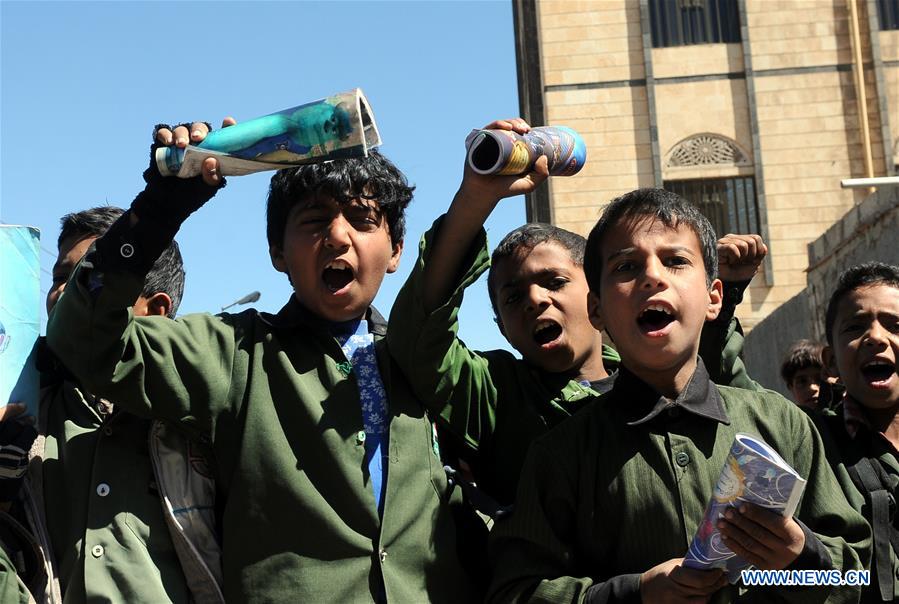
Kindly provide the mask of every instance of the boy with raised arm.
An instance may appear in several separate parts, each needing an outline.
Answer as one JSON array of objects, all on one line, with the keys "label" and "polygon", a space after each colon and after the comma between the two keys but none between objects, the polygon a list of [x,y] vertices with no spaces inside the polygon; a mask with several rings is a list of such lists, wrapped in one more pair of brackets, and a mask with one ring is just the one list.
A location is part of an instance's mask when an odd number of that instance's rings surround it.
[{"label": "boy with raised arm", "polygon": [[[617,353],[603,344],[602,335],[590,322],[587,300],[588,287],[583,271],[584,237],[548,224],[528,224],[507,234],[489,257],[483,224],[500,199],[533,191],[546,178],[545,160],[540,160],[534,172],[520,176],[481,176],[466,167],[464,178],[449,209],[422,238],[416,265],[393,306],[388,337],[390,351],[407,376],[417,396],[438,416],[446,441],[471,468],[478,486],[504,507],[513,502],[521,467],[531,440],[575,413],[613,384],[608,375],[617,367]],[[703,352],[718,381],[752,387],[737,356],[743,337],[730,320],[735,307],[767,251],[759,236],[728,235],[719,242],[732,285],[728,289],[728,316],[710,326],[703,338]],[[468,349],[458,337],[458,313],[465,290],[489,267],[488,290],[499,329],[522,358],[504,350],[480,352]],[[530,128],[522,119],[496,121],[487,127],[524,132]]]},{"label": "boy with raised arm", "polygon": [[[42,338],[38,346],[38,365],[42,376],[35,445],[23,447],[29,471],[21,480],[11,481],[5,474],[0,483],[0,502],[9,502],[10,516],[1,516],[0,533],[17,539],[0,539],[5,545],[18,544],[15,560],[26,563],[22,573],[39,602],[121,601],[137,604],[185,603],[211,604],[222,603],[220,552],[215,524],[215,490],[201,446],[169,426],[127,413],[113,400],[93,395],[47,351]],[[102,206],[63,215],[57,245],[58,253],[46,302],[49,315],[65,290],[68,277],[89,248],[125,211],[115,206]],[[151,267],[129,307],[134,316],[166,321],[175,316],[184,291],[185,273],[178,245],[173,240]],[[15,424],[0,420],[0,450],[6,463],[16,449],[8,447]]]},{"label": "boy with raised arm", "polygon": [[523,470],[514,511],[507,521],[498,522],[493,532],[495,572],[489,596],[490,601],[591,602],[636,601],[659,602],[750,601],[856,601],[858,587],[753,588],[743,594],[738,586],[729,586],[720,570],[704,571],[683,567],[681,561],[698,527],[736,433],[743,432],[763,438],[808,482],[794,517],[785,518],[746,503],[728,511],[718,525],[727,547],[760,569],[859,570],[869,554],[870,530],[860,515],[850,507],[824,457],[822,442],[808,415],[775,393],[715,386],[697,354],[702,325],[718,316],[722,295],[713,229],[696,207],[672,193],[658,189],[640,189],[612,201],[588,237],[584,268],[590,287],[592,318],[602,317],[621,354],[620,372],[611,390],[589,408],[534,442]]},{"label": "boy with raised arm", "polygon": [[[126,310],[148,267],[191,212],[198,209],[224,185],[213,157],[204,161],[202,176],[186,179],[161,177],[153,162],[144,175],[147,185],[126,213],[96,244],[73,274],[48,326],[48,341],[64,363],[96,393],[112,398],[133,412],[167,419],[210,445],[215,457],[215,475],[223,498],[222,525],[225,600],[237,602],[308,601],[362,602],[467,601],[477,597],[457,558],[455,527],[450,507],[460,496],[449,492],[430,421],[384,350],[385,322],[371,305],[385,274],[396,270],[403,247],[404,211],[413,194],[402,174],[384,157],[374,152],[366,158],[341,160],[277,172],[272,178],[267,207],[267,229],[272,265],[289,277],[295,292],[277,315],[248,310],[236,315],[190,315],[168,322],[136,319]],[[205,138],[207,124],[158,127],[150,157],[158,145],[185,145]]]}]

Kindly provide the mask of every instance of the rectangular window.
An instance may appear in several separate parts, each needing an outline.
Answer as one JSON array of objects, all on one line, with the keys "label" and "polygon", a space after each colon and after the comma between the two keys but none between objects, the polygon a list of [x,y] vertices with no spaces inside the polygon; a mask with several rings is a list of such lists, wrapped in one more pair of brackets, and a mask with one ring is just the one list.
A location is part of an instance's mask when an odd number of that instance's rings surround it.
[{"label": "rectangular window", "polygon": [[727,233],[744,234],[759,234],[760,224],[753,176],[715,179],[703,179],[672,181],[665,181],[664,188],[679,195],[699,207],[701,213],[709,219],[719,238]]},{"label": "rectangular window", "polygon": [[738,5],[737,0],[649,0],[652,45],[656,48],[675,46],[717,43],[737,43],[741,41]]},{"label": "rectangular window", "polygon": [[899,29],[899,0],[877,0],[877,8],[880,26],[880,30],[895,30]]}]

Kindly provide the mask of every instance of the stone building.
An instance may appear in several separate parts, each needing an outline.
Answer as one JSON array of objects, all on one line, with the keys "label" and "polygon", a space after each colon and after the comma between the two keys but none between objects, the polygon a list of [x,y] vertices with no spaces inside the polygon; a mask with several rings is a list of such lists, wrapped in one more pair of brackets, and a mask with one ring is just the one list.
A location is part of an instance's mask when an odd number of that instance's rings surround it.
[{"label": "stone building", "polygon": [[759,232],[771,249],[764,272],[755,279],[738,314],[746,327],[750,328],[806,286],[807,246],[870,193],[867,189],[841,189],[841,178],[895,175],[899,150],[899,0],[543,0],[513,0],[521,113],[533,125],[567,125],[581,132],[588,146],[588,163],[577,177],[551,179],[550,186],[527,198],[528,220],[545,220],[585,235],[599,215],[602,203],[637,187],[665,186],[700,204],[720,232]]}]

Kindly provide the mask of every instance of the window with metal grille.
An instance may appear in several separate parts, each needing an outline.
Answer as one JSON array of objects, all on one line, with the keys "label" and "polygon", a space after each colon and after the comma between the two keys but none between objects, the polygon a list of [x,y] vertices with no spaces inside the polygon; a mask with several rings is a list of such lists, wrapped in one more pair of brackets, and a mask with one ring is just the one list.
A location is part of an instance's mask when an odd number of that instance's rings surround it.
[{"label": "window with metal grille", "polygon": [[719,237],[729,233],[743,234],[760,233],[760,224],[753,176],[728,178],[664,181],[664,188],[679,195],[699,207],[701,213],[709,219]]},{"label": "window with metal grille", "polygon": [[877,0],[877,9],[879,20],[881,30],[894,30],[899,29],[899,0]]},{"label": "window with metal grille", "polygon": [[675,46],[717,43],[737,43],[741,41],[738,7],[736,0],[649,0],[652,45],[656,48]]}]

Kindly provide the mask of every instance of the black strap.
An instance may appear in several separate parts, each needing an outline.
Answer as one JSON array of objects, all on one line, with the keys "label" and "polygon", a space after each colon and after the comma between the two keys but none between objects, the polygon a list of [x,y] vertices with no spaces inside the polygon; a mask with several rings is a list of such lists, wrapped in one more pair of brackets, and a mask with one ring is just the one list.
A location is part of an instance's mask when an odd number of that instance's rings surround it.
[{"label": "black strap", "polygon": [[458,485],[461,489],[464,496],[475,510],[489,517],[495,521],[505,516],[511,512],[512,506],[503,506],[473,483],[464,478],[456,469],[451,466],[447,465],[444,468],[450,485]]},{"label": "black strap", "polygon": [[894,551],[899,552],[899,534],[892,522],[896,506],[896,502],[892,492],[896,485],[885,472],[878,461],[863,457],[855,464],[846,468],[853,482],[861,490],[870,506],[874,545],[873,565],[881,598],[885,602],[892,602],[894,598],[894,581],[891,560],[891,546]]}]

